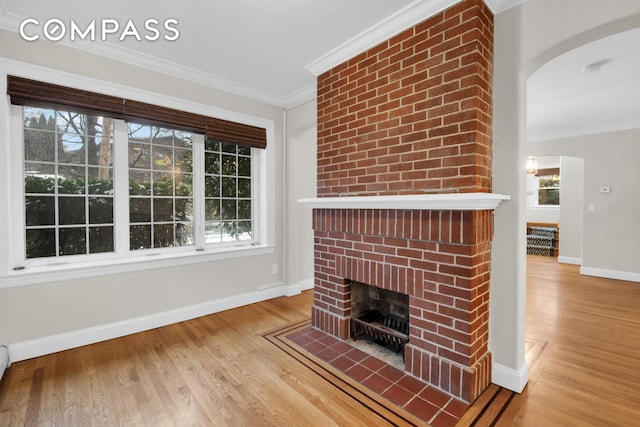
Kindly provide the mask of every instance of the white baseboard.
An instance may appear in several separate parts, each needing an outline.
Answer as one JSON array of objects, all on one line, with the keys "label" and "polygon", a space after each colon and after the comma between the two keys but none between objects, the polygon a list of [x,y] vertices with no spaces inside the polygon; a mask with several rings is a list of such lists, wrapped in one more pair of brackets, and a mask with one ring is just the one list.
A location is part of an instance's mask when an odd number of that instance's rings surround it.
[{"label": "white baseboard", "polygon": [[314,285],[314,279],[309,279],[303,280],[294,285],[289,285],[287,288],[287,292],[286,296],[291,296],[299,294],[303,291],[313,289]]},{"label": "white baseboard", "polygon": [[103,341],[144,331],[238,307],[286,295],[290,296],[299,293],[296,286],[277,285],[266,289],[221,299],[150,315],[55,335],[22,342],[12,343],[9,348],[9,355],[11,362],[15,362]]},{"label": "white baseboard", "polygon": [[494,363],[492,365],[492,383],[520,394],[528,382],[528,375],[529,373],[527,364],[525,363],[517,370],[513,369]]},{"label": "white baseboard", "polygon": [[588,267],[582,266],[580,269],[580,274],[584,275],[591,276],[614,279],[627,281],[640,282],[640,273],[611,270],[595,268]]},{"label": "white baseboard", "polygon": [[576,265],[582,265],[582,258],[573,257],[559,256],[558,255],[557,260],[560,263]]}]

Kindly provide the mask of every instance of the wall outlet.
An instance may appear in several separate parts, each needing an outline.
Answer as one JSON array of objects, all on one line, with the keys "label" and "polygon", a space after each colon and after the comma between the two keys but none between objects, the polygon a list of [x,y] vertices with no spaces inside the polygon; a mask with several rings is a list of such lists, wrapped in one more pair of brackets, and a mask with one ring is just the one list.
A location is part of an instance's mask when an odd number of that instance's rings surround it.
[{"label": "wall outlet", "polygon": [[278,264],[273,264],[272,267],[272,275],[277,275],[278,273]]}]

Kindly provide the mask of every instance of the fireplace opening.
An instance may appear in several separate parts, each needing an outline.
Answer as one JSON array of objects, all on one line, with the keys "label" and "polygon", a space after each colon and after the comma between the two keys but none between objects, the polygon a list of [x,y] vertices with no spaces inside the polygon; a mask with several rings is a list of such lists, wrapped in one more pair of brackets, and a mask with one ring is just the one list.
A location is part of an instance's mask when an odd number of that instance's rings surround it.
[{"label": "fireplace opening", "polygon": [[352,313],[350,323],[351,338],[354,340],[367,339],[396,353],[403,352],[405,344],[409,342],[409,299],[407,295],[357,282],[351,282],[351,301]]}]

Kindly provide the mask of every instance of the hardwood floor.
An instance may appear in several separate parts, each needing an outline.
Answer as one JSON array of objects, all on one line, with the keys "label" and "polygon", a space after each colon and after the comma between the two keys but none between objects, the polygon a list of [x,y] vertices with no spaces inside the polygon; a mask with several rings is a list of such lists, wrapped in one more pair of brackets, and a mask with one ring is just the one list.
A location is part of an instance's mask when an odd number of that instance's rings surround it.
[{"label": "hardwood floor", "polygon": [[515,396],[496,426],[640,426],[640,283],[598,278],[580,275],[578,266],[557,263],[553,257],[529,256],[527,280],[527,314],[526,333],[528,345],[534,351],[528,351],[530,370],[530,381],[522,394]]},{"label": "hardwood floor", "polygon": [[[109,341],[16,363],[9,368],[0,384],[0,426],[45,425],[71,426],[82,425],[111,425],[320,426],[330,425],[347,426],[389,425],[365,406],[354,404],[329,383],[262,337],[267,332],[309,318],[313,294],[308,291],[299,296],[280,298]],[[493,386],[486,391],[461,419],[459,425],[540,426],[640,426],[640,284],[581,276],[576,266],[559,264],[551,257],[530,256],[528,260],[527,319],[527,357],[530,364],[530,382],[520,396]]]}]

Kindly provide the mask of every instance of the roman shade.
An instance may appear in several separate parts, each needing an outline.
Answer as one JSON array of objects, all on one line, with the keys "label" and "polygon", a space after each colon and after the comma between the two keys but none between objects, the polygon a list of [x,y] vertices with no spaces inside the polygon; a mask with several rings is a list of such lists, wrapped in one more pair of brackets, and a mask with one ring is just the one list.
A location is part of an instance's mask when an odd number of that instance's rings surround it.
[{"label": "roman shade", "polygon": [[71,109],[78,112],[106,116],[144,124],[168,127],[202,134],[209,138],[238,145],[265,149],[266,145],[266,130],[262,128],[155,105],[137,101],[24,78],[8,75],[7,80],[7,92],[13,105],[66,109]]},{"label": "roman shade", "polygon": [[11,103],[15,105],[51,108],[64,108],[87,114],[102,115],[115,118],[124,119],[124,99],[83,90],[75,89],[53,84],[9,75],[7,79],[7,92],[11,99]]},{"label": "roman shade", "polygon": [[124,100],[125,121],[129,122],[133,122],[150,125],[169,127],[196,133],[206,134],[206,127],[207,117],[182,111],[131,100]]},{"label": "roman shade", "polygon": [[555,167],[557,168],[552,168],[538,169],[535,175],[536,176],[555,176],[553,175],[559,176],[560,174],[560,168]]}]

